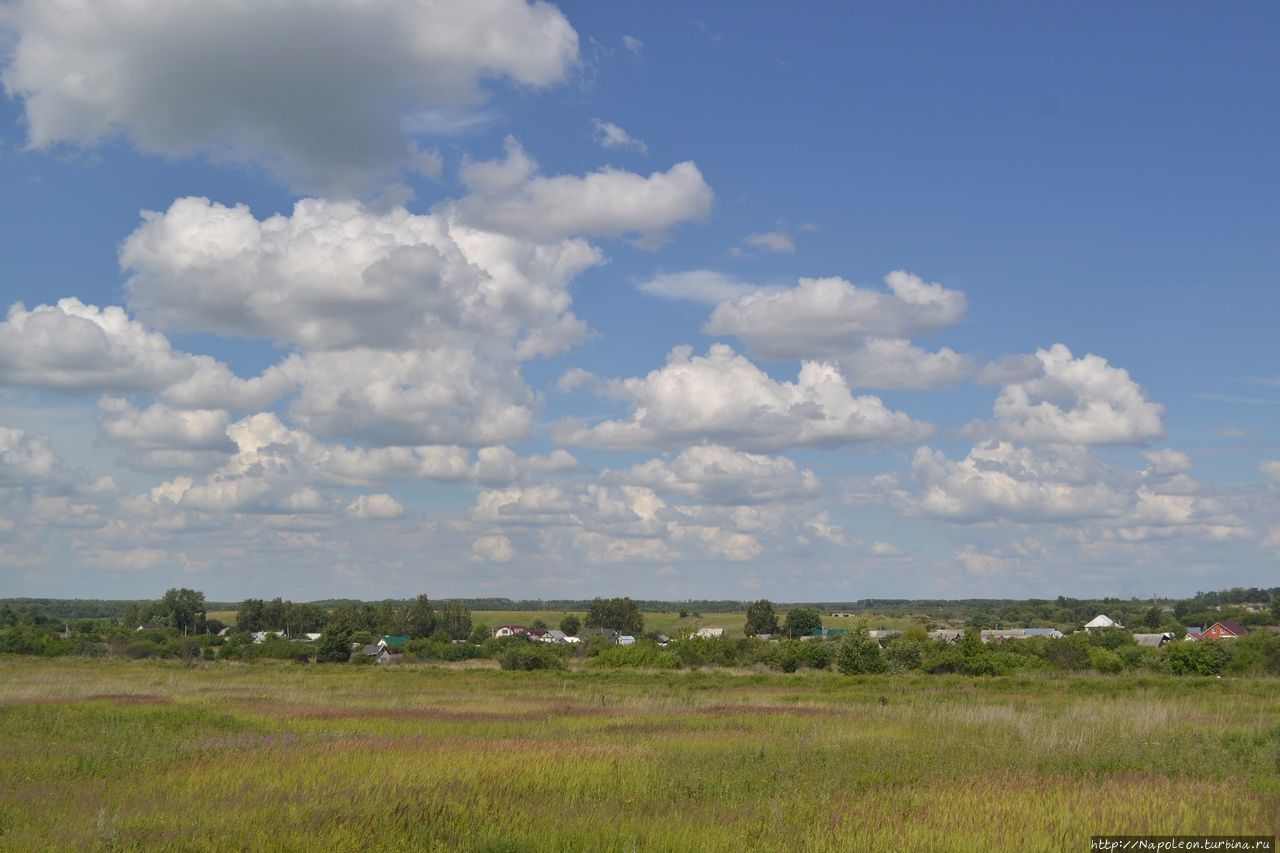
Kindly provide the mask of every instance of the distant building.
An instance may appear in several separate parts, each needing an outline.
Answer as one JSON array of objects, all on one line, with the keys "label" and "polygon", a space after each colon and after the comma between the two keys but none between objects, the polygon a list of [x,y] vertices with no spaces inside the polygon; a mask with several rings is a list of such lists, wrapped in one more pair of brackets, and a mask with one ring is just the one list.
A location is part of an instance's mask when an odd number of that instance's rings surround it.
[{"label": "distant building", "polygon": [[1159,647],[1175,638],[1173,632],[1164,632],[1162,633],[1135,633],[1134,638],[1139,646],[1154,647]]},{"label": "distant building", "polygon": [[519,634],[525,634],[528,630],[526,626],[515,624],[501,625],[494,631],[493,636],[496,638],[510,637]]},{"label": "distant building", "polygon": [[407,644],[408,640],[407,636],[403,635],[387,635],[382,637],[377,645],[382,649],[390,649],[393,651],[401,649]]},{"label": "distant building", "polygon": [[1117,628],[1125,628],[1122,624],[1112,619],[1104,614],[1099,614],[1083,626],[1087,632],[1106,629]]},{"label": "distant building", "polygon": [[1248,629],[1234,621],[1224,620],[1213,624],[1202,632],[1200,636],[1201,639],[1223,639],[1243,637],[1248,633]]},{"label": "distant building", "polygon": [[721,627],[702,627],[697,630],[694,635],[695,636],[703,638],[714,638],[721,637],[725,630]]}]

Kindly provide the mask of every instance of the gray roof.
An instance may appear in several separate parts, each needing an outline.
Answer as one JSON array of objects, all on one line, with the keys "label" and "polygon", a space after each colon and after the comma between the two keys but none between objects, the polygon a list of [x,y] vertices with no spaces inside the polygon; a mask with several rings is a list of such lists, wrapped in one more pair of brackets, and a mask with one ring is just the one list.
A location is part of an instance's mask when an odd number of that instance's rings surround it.
[{"label": "gray roof", "polygon": [[366,644],[361,648],[361,653],[367,655],[377,655],[382,651],[382,647],[376,644]]},{"label": "gray roof", "polygon": [[1170,634],[1164,633],[1135,633],[1133,636],[1138,645],[1143,646],[1147,646],[1158,647],[1171,638]]}]

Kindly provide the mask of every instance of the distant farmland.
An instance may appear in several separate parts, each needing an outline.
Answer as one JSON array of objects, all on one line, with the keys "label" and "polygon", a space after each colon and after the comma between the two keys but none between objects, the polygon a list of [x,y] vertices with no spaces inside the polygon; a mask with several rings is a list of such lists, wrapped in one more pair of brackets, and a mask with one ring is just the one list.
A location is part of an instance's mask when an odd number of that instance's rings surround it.
[{"label": "distant farmland", "polygon": [[724,672],[508,672],[470,667],[337,667],[280,663],[181,665],[168,661],[0,658],[0,849],[391,850],[1086,850],[1090,835],[1102,833],[1275,833],[1280,826],[1280,683],[1273,679],[1059,676],[985,678]]}]

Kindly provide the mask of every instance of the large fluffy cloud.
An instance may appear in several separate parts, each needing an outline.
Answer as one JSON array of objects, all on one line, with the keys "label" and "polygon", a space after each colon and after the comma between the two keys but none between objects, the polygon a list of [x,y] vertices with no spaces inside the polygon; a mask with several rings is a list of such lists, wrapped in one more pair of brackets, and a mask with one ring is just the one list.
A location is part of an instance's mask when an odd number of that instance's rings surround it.
[{"label": "large fluffy cloud", "polygon": [[561,80],[577,58],[577,35],[561,13],[548,3],[519,0],[388,0],[384,2],[246,2],[219,0],[20,0],[0,13],[16,42],[2,77],[7,92],[24,102],[30,144],[40,148],[63,142],[83,146],[121,135],[143,150],[176,156],[204,151],[218,158],[260,164],[303,189],[358,194],[392,178],[399,167],[435,168],[401,132],[417,112],[466,106],[480,99],[482,79],[502,76],[524,86],[544,86]]},{"label": "large fluffy cloud", "polygon": [[924,389],[951,385],[964,379],[974,372],[975,360],[946,346],[935,352],[929,352],[902,338],[870,338],[837,358],[841,371],[852,385],[863,387]]},{"label": "large fluffy cloud", "polygon": [[576,234],[614,235],[638,234],[652,240],[677,223],[705,218],[710,212],[714,196],[694,162],[680,162],[665,172],[653,172],[648,177],[610,167],[582,176],[540,176],[536,164],[514,139],[509,138],[504,161],[465,162],[460,175],[472,193],[457,204],[467,219],[489,229],[545,242]]},{"label": "large fluffy cloud", "polygon": [[718,443],[746,450],[773,450],[794,446],[836,447],[861,442],[899,442],[916,440],[929,433],[929,427],[887,407],[875,396],[854,396],[834,365],[805,361],[795,382],[778,382],[726,345],[716,343],[705,356],[694,356],[690,347],[678,347],[671,351],[666,365],[642,377],[610,381],[608,391],[632,407],[627,419],[606,421],[589,427],[573,421],[560,424],[554,435],[563,444],[615,449],[664,447],[702,441]]},{"label": "large fluffy cloud", "polygon": [[[376,213],[359,204],[304,200],[289,215],[257,220],[245,206],[226,207],[202,198],[179,199],[165,213],[150,213],[121,247],[121,262],[129,272],[129,302],[146,317],[166,328],[272,338],[300,349],[266,372],[260,381],[298,390],[288,410],[298,423],[315,432],[383,445],[462,444],[481,446],[520,439],[530,431],[534,396],[520,375],[519,361],[560,351],[586,337],[586,326],[570,312],[569,283],[578,273],[601,260],[600,252],[578,239],[539,244],[467,226],[448,213],[414,215],[401,208]],[[209,398],[217,388],[200,387],[185,395],[186,386],[168,391],[169,398]]]},{"label": "large fluffy cloud", "polygon": [[1124,369],[1112,366],[1102,357],[1090,354],[1077,358],[1061,343],[1035,352],[1042,371],[1039,376],[1003,386],[994,406],[995,421],[988,428],[996,434],[1019,441],[1092,445],[1119,444],[1137,444],[1163,436],[1164,407],[1147,399],[1143,390]]},{"label": "large fluffy cloud", "polygon": [[165,328],[273,338],[308,349],[339,349],[354,346],[401,347],[436,340],[457,330],[511,341],[526,332],[536,341],[516,340],[534,353],[554,351],[581,338],[586,328],[569,313],[568,283],[578,273],[602,259],[595,248],[574,239],[541,246],[468,227],[445,215],[414,215],[402,208],[377,213],[360,204],[308,199],[298,202],[291,214],[257,220],[246,206],[227,207],[204,198],[183,198],[162,213],[144,212],[142,224],[124,241],[119,258],[128,272],[129,304],[145,318]]},{"label": "large fluffy cloud", "polygon": [[963,460],[951,461],[938,451],[920,447],[913,460],[912,473],[920,488],[910,505],[925,514],[953,521],[970,522],[999,520],[1046,521],[1119,516],[1129,508],[1130,500],[1106,469],[1083,449],[1065,447],[1049,455],[1004,442],[986,442],[973,448]]},{"label": "large fluffy cloud", "polygon": [[232,448],[226,433],[231,418],[225,410],[201,409],[178,409],[159,403],[140,410],[128,401],[120,398],[107,397],[99,402],[99,427],[104,437],[113,442],[134,447],[151,449],[216,450]]},{"label": "large fluffy cloud", "polygon": [[50,479],[61,466],[61,462],[54,452],[47,436],[33,436],[20,429],[0,426],[0,487],[41,482]]},{"label": "large fluffy cloud", "polygon": [[73,297],[59,300],[56,305],[41,305],[29,310],[19,303],[11,306],[5,321],[0,324],[0,384],[52,389],[67,392],[95,391],[156,392],[175,404],[196,408],[251,407],[265,405],[283,392],[285,386],[280,377],[266,376],[250,380],[239,379],[223,364],[207,356],[184,353],[173,349],[167,337],[131,317],[119,306],[96,307]]},{"label": "large fluffy cloud", "polygon": [[630,483],[646,486],[656,491],[707,503],[734,505],[741,504],[769,504],[814,498],[821,488],[818,479],[811,470],[801,468],[788,458],[746,453],[718,445],[699,445],[687,448],[672,460],[652,459],[617,475]]},{"label": "large fluffy cloud", "polygon": [[783,290],[759,290],[744,294],[716,306],[704,330],[712,335],[733,335],[741,339],[753,355],[773,359],[810,358],[841,355],[868,338],[897,338],[940,329],[962,318],[967,303],[964,294],[899,270],[885,277],[889,292],[860,288],[841,278],[800,279],[798,286]]}]

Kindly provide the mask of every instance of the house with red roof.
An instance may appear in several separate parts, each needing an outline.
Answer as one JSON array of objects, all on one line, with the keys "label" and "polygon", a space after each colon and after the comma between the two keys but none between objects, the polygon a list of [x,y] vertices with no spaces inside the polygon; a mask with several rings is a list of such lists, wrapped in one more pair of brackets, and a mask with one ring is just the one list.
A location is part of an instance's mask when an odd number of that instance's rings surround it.
[{"label": "house with red roof", "polygon": [[1204,630],[1200,635],[1200,639],[1222,639],[1242,637],[1248,633],[1248,629],[1234,621],[1224,620],[1213,624]]}]

